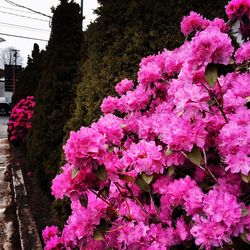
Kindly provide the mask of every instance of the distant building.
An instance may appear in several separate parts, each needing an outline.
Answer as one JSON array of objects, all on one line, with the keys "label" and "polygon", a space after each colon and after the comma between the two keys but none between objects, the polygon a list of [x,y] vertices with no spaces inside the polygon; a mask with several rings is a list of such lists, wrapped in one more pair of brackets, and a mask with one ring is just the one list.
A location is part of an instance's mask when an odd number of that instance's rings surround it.
[{"label": "distant building", "polygon": [[22,67],[19,65],[5,65],[4,74],[5,77],[0,79],[0,97],[5,97],[7,102],[11,104],[12,100],[13,92],[15,88],[14,84],[17,84],[20,78],[21,73],[22,71]]},{"label": "distant building", "polygon": [[5,80],[3,76],[1,79],[0,77],[0,97],[5,97]]}]

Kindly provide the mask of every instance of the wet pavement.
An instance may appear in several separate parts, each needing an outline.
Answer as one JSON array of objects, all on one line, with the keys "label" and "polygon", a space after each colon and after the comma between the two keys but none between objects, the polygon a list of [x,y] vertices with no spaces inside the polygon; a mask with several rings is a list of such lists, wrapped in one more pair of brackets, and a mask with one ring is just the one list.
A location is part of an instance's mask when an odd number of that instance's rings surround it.
[{"label": "wet pavement", "polygon": [[7,125],[9,118],[10,117],[4,116],[0,116],[0,138],[6,138],[7,136]]},{"label": "wet pavement", "polygon": [[20,249],[20,245],[15,228],[17,228],[17,218],[15,213],[15,209],[12,184],[11,172],[10,159],[10,155],[9,144],[7,139],[0,138],[0,249],[2,250]]},{"label": "wet pavement", "polygon": [[0,117],[0,250],[38,250],[42,249],[42,246],[28,201],[28,197],[23,177],[20,161],[20,152],[18,148],[11,147],[7,138],[7,127],[8,117]]}]

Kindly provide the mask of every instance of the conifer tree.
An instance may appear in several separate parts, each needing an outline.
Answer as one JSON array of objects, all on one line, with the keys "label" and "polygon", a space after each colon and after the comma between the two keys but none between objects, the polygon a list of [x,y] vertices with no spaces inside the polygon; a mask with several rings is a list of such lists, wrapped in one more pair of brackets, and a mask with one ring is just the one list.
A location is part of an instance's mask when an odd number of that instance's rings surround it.
[{"label": "conifer tree", "polygon": [[13,103],[16,103],[21,99],[27,96],[34,96],[40,79],[41,78],[42,68],[42,58],[44,51],[40,51],[39,46],[39,45],[35,43],[30,57],[29,55],[26,68],[23,71],[20,79],[17,83],[16,88],[16,93],[13,97],[12,99]]},{"label": "conifer tree", "polygon": [[39,170],[41,174],[41,179],[45,177],[45,183],[48,187],[51,179],[57,173],[60,160],[60,151],[64,135],[63,128],[66,121],[70,116],[70,107],[74,97],[74,79],[80,57],[80,50],[82,39],[82,19],[79,5],[72,1],[62,0],[60,4],[54,11],[52,22],[52,29],[50,39],[44,56],[43,69],[38,88],[36,92],[36,106],[32,122],[32,127],[28,144],[28,161],[30,166]]}]

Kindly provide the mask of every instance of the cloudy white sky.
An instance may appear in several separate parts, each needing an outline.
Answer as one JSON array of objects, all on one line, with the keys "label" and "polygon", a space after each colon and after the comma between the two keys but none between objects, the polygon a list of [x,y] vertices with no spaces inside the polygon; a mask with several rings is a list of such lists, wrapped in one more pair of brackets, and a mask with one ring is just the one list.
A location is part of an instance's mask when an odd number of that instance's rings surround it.
[{"label": "cloudy white sky", "polygon": [[[19,50],[21,55],[23,58],[23,65],[26,65],[27,57],[31,52],[34,42],[38,43],[41,49],[45,48],[47,42],[45,41],[34,40],[12,37],[13,36],[1,35],[3,34],[7,34],[19,36],[25,36],[27,37],[48,40],[50,32],[49,19],[41,15],[35,14],[24,9],[12,5],[5,0],[0,0],[0,37],[5,39],[6,41],[0,43],[0,50],[7,47],[12,46]],[[16,3],[30,8],[48,15],[51,15],[51,7],[54,6],[56,7],[60,2],[59,0],[10,0]],[[85,19],[83,22],[83,28],[85,29],[90,22],[95,20],[96,16],[95,16],[92,11],[98,7],[97,0],[84,0],[83,15],[84,13]],[[76,0],[74,1],[80,4],[82,0]]]}]

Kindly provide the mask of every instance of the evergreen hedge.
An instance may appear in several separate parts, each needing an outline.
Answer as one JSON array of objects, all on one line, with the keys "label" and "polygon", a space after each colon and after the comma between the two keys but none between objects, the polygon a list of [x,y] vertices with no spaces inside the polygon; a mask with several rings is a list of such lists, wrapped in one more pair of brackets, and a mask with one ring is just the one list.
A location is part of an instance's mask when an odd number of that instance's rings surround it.
[{"label": "evergreen hedge", "polygon": [[35,94],[36,98],[36,106],[32,122],[32,127],[28,141],[28,155],[27,155],[29,166],[39,171],[44,187],[49,187],[51,179],[55,176],[59,167],[62,143],[64,135],[63,129],[65,122],[70,118],[70,107],[74,99],[74,80],[80,58],[80,51],[82,40],[82,19],[79,5],[71,1],[61,0],[60,5],[54,10],[54,14],[52,20],[52,28],[51,35],[43,61],[43,69],[37,90]]}]

